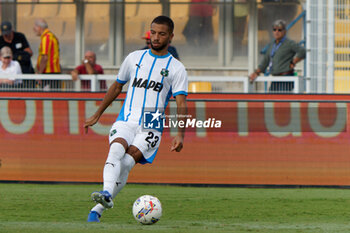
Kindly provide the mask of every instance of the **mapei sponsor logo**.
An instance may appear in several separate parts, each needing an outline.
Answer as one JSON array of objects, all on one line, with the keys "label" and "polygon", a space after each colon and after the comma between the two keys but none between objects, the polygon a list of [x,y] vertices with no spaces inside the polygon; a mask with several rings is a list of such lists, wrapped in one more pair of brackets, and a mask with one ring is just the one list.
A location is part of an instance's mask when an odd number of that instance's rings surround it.
[{"label": "mapei sponsor logo", "polygon": [[149,81],[148,79],[136,78],[135,78],[133,82],[132,87],[135,87],[149,89],[153,89],[153,91],[160,92],[162,90],[163,86],[163,84],[159,82],[156,82],[152,80]]}]

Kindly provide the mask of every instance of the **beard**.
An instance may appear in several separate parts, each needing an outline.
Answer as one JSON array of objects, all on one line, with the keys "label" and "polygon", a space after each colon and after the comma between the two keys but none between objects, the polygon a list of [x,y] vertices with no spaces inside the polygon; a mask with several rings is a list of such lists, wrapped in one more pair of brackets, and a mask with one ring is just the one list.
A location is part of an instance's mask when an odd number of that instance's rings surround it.
[{"label": "beard", "polygon": [[165,43],[161,45],[158,47],[154,47],[151,41],[151,48],[156,51],[160,51],[164,49],[164,47],[165,49],[168,44],[165,44]]}]

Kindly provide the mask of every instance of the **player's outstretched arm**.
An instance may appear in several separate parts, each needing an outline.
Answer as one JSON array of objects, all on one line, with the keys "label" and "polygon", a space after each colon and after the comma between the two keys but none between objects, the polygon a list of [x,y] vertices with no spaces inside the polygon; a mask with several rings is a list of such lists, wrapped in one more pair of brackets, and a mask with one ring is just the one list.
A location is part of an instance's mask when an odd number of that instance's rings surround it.
[{"label": "player's outstretched arm", "polygon": [[[174,98],[176,98],[177,110],[177,120],[180,121],[186,121],[187,109],[186,96],[184,95],[178,95]],[[179,127],[178,130],[178,135],[174,137],[173,141],[172,142],[171,149],[169,150],[179,152],[182,150],[183,146],[184,137],[185,133],[185,128],[183,127]]]},{"label": "player's outstretched arm", "polygon": [[98,109],[90,118],[86,119],[84,124],[85,132],[86,134],[88,131],[88,127],[91,126],[92,126],[97,123],[99,119],[107,107],[118,97],[122,90],[123,84],[120,83],[116,81],[117,82],[114,82],[108,90],[101,104]]}]

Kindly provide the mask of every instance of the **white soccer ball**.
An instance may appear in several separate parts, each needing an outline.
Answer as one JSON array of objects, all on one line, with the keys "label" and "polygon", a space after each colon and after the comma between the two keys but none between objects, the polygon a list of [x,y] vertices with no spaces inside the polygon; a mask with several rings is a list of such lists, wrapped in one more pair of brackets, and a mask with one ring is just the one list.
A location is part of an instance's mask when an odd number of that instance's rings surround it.
[{"label": "white soccer ball", "polygon": [[162,215],[162,209],[160,201],[156,197],[149,195],[145,195],[138,198],[137,199],[134,203],[132,209],[134,218],[140,223],[148,225],[156,223],[160,218]]}]

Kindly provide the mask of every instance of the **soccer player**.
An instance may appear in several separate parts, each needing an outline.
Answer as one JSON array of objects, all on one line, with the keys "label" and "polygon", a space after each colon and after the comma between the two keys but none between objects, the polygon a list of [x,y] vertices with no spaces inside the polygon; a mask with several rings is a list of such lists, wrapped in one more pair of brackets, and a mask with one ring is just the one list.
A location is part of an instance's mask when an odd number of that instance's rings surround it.
[{"label": "soccer player", "polygon": [[[130,53],[125,59],[121,66],[116,80],[108,90],[101,104],[95,114],[86,120],[84,126],[86,131],[97,122],[107,107],[117,98],[121,91],[124,84],[129,81],[129,86],[123,106],[116,121],[111,128],[109,136],[110,150],[104,167],[103,176],[103,190],[99,192],[92,192],[91,197],[97,204],[91,210],[88,216],[88,222],[98,222],[104,210],[113,207],[113,200],[125,185],[130,171],[136,164],[152,163],[156,154],[161,140],[162,132],[155,129],[148,129],[143,126],[144,116],[147,111],[152,111],[155,118],[159,117],[159,114],[163,113],[171,96],[175,96],[178,116],[184,117],[178,120],[183,120],[187,112],[186,98],[188,87],[188,80],[185,68],[181,62],[173,57],[168,51],[168,47],[173,37],[174,23],[169,17],[163,16],[158,16],[151,22],[151,49],[145,50],[140,50]],[[179,128],[177,136],[174,137],[170,150],[180,152],[183,147],[184,133],[184,128]]]}]

